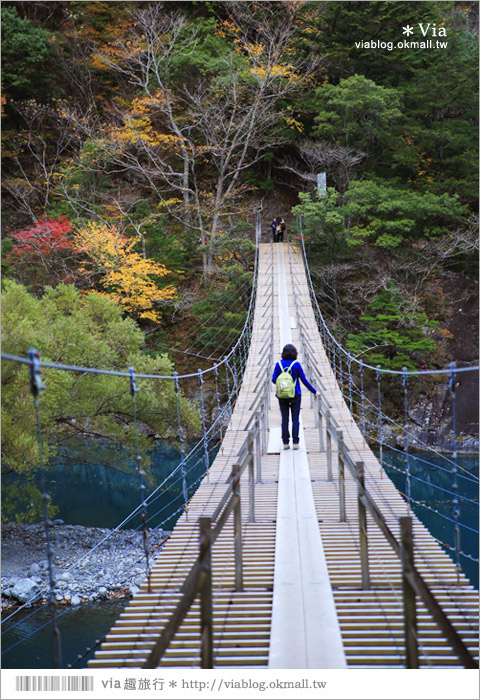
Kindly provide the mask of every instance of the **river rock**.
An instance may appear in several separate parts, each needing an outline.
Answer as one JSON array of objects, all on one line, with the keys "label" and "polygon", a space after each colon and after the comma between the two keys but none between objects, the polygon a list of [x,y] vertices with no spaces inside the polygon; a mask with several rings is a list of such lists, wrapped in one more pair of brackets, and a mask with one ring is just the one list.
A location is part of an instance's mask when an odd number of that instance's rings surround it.
[{"label": "river rock", "polygon": [[71,581],[72,577],[73,578],[71,573],[67,571],[65,571],[61,573],[57,578],[58,581]]},{"label": "river rock", "polygon": [[11,597],[13,597],[21,603],[25,603],[32,599],[40,590],[39,585],[35,581],[30,578],[25,578],[18,581],[13,588],[11,592]]}]

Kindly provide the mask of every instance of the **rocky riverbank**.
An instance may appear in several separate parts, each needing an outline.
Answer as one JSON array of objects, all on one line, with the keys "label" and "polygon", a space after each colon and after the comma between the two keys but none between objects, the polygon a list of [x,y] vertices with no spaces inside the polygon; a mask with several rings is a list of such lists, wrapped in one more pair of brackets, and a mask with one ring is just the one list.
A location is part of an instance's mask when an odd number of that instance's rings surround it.
[{"label": "rocky riverbank", "polygon": [[[108,529],[68,525],[56,520],[50,531],[56,601],[60,604],[73,605],[110,598],[128,597],[135,594],[147,576],[142,532],[131,530],[112,531]],[[2,610],[21,604],[31,605],[48,600],[49,582],[44,528],[42,523],[26,525],[11,523],[2,527],[1,579],[2,591]],[[149,531],[151,559],[157,554],[170,534],[161,530]]]}]

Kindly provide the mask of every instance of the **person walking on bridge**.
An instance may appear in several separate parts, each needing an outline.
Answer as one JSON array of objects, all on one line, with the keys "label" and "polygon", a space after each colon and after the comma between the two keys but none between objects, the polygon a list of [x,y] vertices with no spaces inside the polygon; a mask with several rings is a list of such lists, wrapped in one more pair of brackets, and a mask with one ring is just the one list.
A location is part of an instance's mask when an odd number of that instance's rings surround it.
[{"label": "person walking on bridge", "polygon": [[[276,384],[281,416],[281,428],[283,449],[289,449],[290,445],[289,419],[291,411],[292,421],[292,427],[293,449],[299,449],[299,419],[301,403],[301,395],[300,380],[314,395],[318,392],[306,379],[303,368],[297,360],[297,350],[293,344],[286,344],[282,351],[281,360],[277,362],[272,377],[272,382]],[[288,380],[289,375],[292,381]]]}]

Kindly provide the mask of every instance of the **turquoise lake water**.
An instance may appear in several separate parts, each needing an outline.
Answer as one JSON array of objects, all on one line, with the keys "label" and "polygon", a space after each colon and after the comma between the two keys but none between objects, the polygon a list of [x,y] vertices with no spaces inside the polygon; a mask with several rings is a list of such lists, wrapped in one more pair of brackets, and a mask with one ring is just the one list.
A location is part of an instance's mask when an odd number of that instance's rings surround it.
[{"label": "turquoise lake water", "polygon": [[[434,536],[444,545],[445,550],[455,561],[455,553],[448,548],[454,546],[455,507],[453,502],[456,492],[458,503],[458,521],[460,536],[460,551],[478,560],[479,548],[479,485],[478,480],[479,464],[477,455],[463,455],[457,458],[456,491],[453,487],[455,479],[453,457],[427,453],[417,453],[408,456],[410,479],[410,493],[412,500],[412,510]],[[385,470],[401,493],[407,495],[406,456],[402,451],[384,450]],[[478,563],[461,554],[459,561],[462,570],[478,590],[479,584],[479,572]]]}]

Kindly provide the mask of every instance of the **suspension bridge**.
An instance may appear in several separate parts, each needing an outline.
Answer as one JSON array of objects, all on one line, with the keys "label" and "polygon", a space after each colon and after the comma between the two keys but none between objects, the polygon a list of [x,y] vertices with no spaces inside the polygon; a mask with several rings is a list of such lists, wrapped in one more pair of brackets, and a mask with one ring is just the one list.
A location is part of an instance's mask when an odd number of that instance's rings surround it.
[{"label": "suspension bridge", "polygon": [[[352,416],[351,371],[338,383],[338,371],[327,355],[334,338],[320,325],[304,249],[291,243],[259,244],[260,225],[257,217],[257,251],[254,292],[244,332],[226,360],[229,397],[235,397],[218,414],[228,422],[219,451],[207,468],[192,498],[187,498],[183,451],[181,468],[185,505],[169,539],[155,560],[147,555],[147,574],[138,594],[134,595],[89,663],[90,668],[224,667],[249,668],[478,668],[478,593],[459,568],[460,544],[458,536],[449,555],[413,512],[411,495],[401,496],[367,443],[363,422],[363,394],[360,426]],[[301,414],[300,450],[281,450],[280,416],[270,375],[285,343],[294,343],[308,379],[317,388],[317,396],[304,393]],[[208,453],[202,394],[203,448]],[[408,373],[398,373],[407,397]],[[457,470],[454,462],[452,493],[456,498]],[[408,484],[408,420],[405,446]],[[130,371],[131,393],[135,396],[135,376]],[[451,524],[458,535],[458,509]],[[453,381],[460,370],[451,370]]]}]

